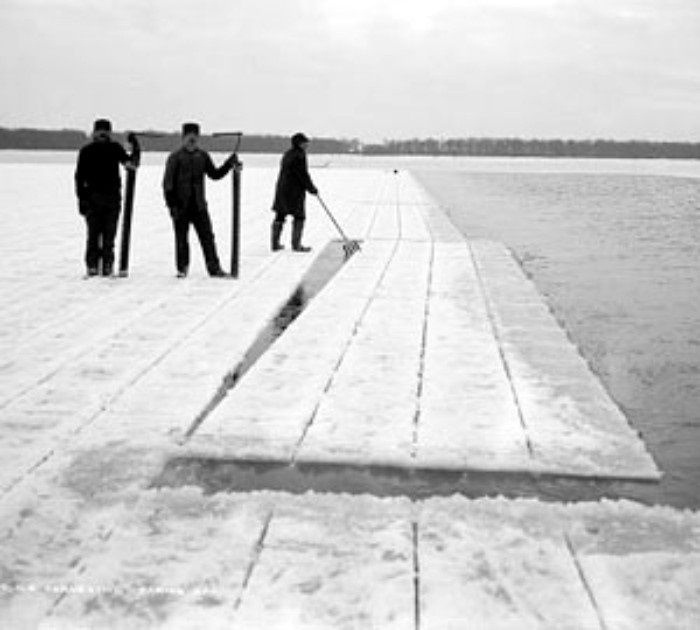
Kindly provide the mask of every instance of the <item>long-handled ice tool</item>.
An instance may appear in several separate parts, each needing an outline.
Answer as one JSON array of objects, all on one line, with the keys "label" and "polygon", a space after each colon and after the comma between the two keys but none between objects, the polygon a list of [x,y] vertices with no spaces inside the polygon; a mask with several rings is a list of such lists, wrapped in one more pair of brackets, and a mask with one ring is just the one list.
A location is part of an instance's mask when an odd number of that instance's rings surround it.
[{"label": "long-handled ice tool", "polygon": [[355,253],[359,252],[361,249],[358,241],[349,239],[336,219],[320,195],[316,195],[319,202],[335,226],[343,240],[343,248],[347,257],[349,257]]},{"label": "long-handled ice tool", "polygon": [[138,168],[140,164],[141,148],[139,137],[150,138],[161,138],[162,134],[150,132],[128,132],[127,139],[132,148],[130,159],[130,166],[127,171],[123,213],[122,214],[122,224],[119,263],[119,277],[128,277],[129,269],[131,230],[134,202],[137,167]]},{"label": "long-handled ice tool", "polygon": [[232,132],[219,132],[213,133],[213,138],[226,137],[231,137],[235,138],[235,145],[233,150],[232,185],[232,212],[231,235],[231,259],[230,274],[233,279],[238,278],[240,267],[240,235],[241,231],[240,226],[240,220],[241,210],[240,206],[241,194],[241,173],[243,166],[238,157],[238,152],[240,148],[243,133],[240,131]]}]

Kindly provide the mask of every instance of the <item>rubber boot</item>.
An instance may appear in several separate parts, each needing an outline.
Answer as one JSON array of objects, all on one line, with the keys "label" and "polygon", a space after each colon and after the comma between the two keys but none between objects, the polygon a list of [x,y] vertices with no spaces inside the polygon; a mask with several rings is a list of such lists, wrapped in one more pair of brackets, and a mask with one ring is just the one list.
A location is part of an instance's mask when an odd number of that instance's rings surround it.
[{"label": "rubber boot", "polygon": [[301,243],[301,239],[303,234],[304,224],[303,220],[294,219],[292,227],[292,249],[296,252],[307,252],[312,251],[310,247],[303,246]]},{"label": "rubber boot", "polygon": [[271,229],[271,251],[278,251],[284,249],[284,246],[280,242],[282,231],[283,231],[284,223],[275,220],[272,224]]}]

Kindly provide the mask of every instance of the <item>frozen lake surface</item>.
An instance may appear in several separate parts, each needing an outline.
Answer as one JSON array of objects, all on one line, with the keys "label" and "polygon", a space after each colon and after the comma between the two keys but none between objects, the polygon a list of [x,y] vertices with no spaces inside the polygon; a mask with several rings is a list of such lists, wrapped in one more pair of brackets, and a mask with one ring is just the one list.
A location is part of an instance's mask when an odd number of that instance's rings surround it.
[{"label": "frozen lake surface", "polygon": [[[635,427],[641,431],[650,451],[666,474],[660,486],[623,486],[619,491],[642,501],[700,508],[700,318],[696,304],[700,286],[700,163],[657,160],[566,160],[481,158],[368,158],[311,155],[311,167],[324,170],[330,166],[362,166],[407,169],[418,175],[431,194],[447,209],[456,225],[469,237],[484,237],[503,242],[512,248],[569,333]],[[57,193],[51,186],[60,185],[56,213],[66,213],[61,220],[75,223],[76,250],[61,253],[61,265],[73,259],[79,274],[82,227],[74,207],[65,204],[71,197],[73,152],[0,152],[0,212],[11,216],[18,208],[41,205],[48,212]],[[163,216],[158,238],[169,238],[166,213],[159,198],[159,168],[140,183],[138,203]],[[279,155],[242,155],[247,166],[275,166]],[[211,188],[212,201],[225,209],[228,186]],[[165,154],[145,153],[145,164],[156,167],[164,163]],[[38,259],[27,260],[26,273],[38,273],[44,264]],[[40,164],[41,186],[30,187],[34,164]],[[225,235],[227,216],[213,217]],[[268,199],[251,200],[264,211]],[[21,270],[7,268],[4,273],[16,276]]]},{"label": "frozen lake surface", "polygon": [[[72,191],[73,154],[2,155],[0,209],[7,225],[0,234],[2,303],[0,391],[5,386],[0,544],[0,617],[3,627],[246,627],[444,628],[470,625],[481,628],[697,628],[700,615],[700,513],[600,499],[597,481],[589,497],[557,481],[548,497],[541,486],[505,494],[500,482],[482,490],[466,475],[467,495],[443,469],[415,478],[420,487],[380,477],[389,492],[377,492],[378,475],[363,464],[404,456],[468,459],[482,452],[486,465],[508,449],[485,452],[484,445],[507,446],[515,422],[528,434],[530,458],[596,471],[634,464],[634,458],[614,445],[642,444],[623,419],[623,431],[608,431],[620,416],[509,251],[499,241],[465,240],[408,171],[426,169],[460,183],[464,176],[453,160],[361,160],[312,155],[315,179],[348,231],[362,240],[363,252],[353,257],[231,391],[227,387],[266,328],[291,303],[315,265],[313,256],[268,252],[269,207],[278,156],[245,156],[242,266],[239,283],[208,279],[198,257],[186,282],[173,278],[171,232],[160,191],[164,154],[149,154],[139,176],[130,279],[83,281],[81,256],[83,229]],[[242,410],[267,449],[291,436],[289,419],[301,420],[302,436],[291,435],[294,461],[325,464],[298,481],[299,490],[254,470],[251,485],[231,487],[228,476],[252,471],[209,469],[210,460],[178,468],[208,429],[217,449],[245,425],[219,423]],[[215,230],[225,255],[230,215],[230,185],[209,188]],[[640,497],[652,501],[692,505],[692,478]],[[318,250],[335,234],[314,203],[306,240]],[[483,181],[456,207],[472,221],[488,206]],[[485,182],[510,178],[495,161],[467,161]],[[351,461],[372,483],[326,463]],[[577,180],[577,163],[555,162]],[[536,167],[541,179],[544,163],[518,161],[517,168]],[[511,216],[524,193],[515,191],[509,203]],[[580,281],[563,267],[563,286]],[[545,243],[558,234],[531,220],[542,230]],[[571,327],[549,294],[564,327]],[[533,184],[538,200],[546,185]],[[583,230],[564,216],[562,225]]]}]

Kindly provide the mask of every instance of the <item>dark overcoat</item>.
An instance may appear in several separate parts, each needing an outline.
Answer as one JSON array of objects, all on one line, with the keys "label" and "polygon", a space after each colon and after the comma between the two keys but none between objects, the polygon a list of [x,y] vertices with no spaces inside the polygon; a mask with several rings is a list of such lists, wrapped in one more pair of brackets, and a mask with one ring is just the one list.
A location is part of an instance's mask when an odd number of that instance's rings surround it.
[{"label": "dark overcoat", "polygon": [[295,219],[305,220],[305,193],[317,194],[317,190],[309,174],[306,153],[301,147],[293,146],[282,157],[272,210],[281,216],[292,215]]},{"label": "dark overcoat", "polygon": [[128,162],[129,156],[121,144],[111,140],[104,142],[93,141],[81,148],[79,152],[75,174],[75,192],[83,208],[83,204],[114,207],[118,209],[121,201],[121,188],[120,165]]},{"label": "dark overcoat", "polygon": [[207,208],[205,189],[205,175],[215,180],[223,178],[230,171],[232,164],[230,159],[217,168],[214,164],[208,152],[198,148],[192,152],[183,147],[170,154],[167,161],[163,181],[163,190],[166,203],[173,216],[185,213],[188,209],[193,208],[200,212],[206,212]]}]

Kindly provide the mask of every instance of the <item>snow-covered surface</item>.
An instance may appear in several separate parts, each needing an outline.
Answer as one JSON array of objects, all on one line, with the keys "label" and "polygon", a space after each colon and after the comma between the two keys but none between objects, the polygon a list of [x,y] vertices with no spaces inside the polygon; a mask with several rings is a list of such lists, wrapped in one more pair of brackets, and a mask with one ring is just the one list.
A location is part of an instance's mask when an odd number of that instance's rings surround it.
[{"label": "snow-covered surface", "polygon": [[[700,620],[700,515],[663,508],[647,508],[629,502],[561,505],[525,500],[445,498],[412,503],[403,499],[379,499],[366,496],[262,493],[204,495],[196,488],[150,490],[136,480],[146,476],[146,465],[127,475],[120,466],[106,465],[101,452],[68,466],[59,477],[35,479],[32,490],[2,511],[3,592],[0,614],[5,627],[20,628],[337,628],[514,628],[638,629],[653,628],[695,628]],[[127,466],[137,461],[126,452],[112,447]],[[52,491],[53,501],[42,496],[41,488]],[[100,472],[101,484],[87,484]]]},{"label": "snow-covered surface", "polygon": [[556,321],[542,298],[504,246],[493,242],[459,240],[443,229],[434,236],[431,227],[439,213],[409,176],[396,173],[382,191],[374,207],[356,210],[352,234],[364,237],[362,254],[355,256],[213,413],[207,418],[190,444],[194,451],[233,458],[345,463],[473,470],[522,471],[596,477],[657,479],[660,473],[643,444]]},{"label": "snow-covered surface", "polygon": [[432,467],[527,468],[531,463],[526,436],[523,430],[517,407],[480,288],[469,248],[462,243],[435,246],[428,307],[425,352],[417,443],[417,459],[420,465]]},{"label": "snow-covered surface", "polygon": [[652,478],[659,473],[638,434],[631,429],[625,418],[556,321],[532,282],[526,281],[522,271],[508,251],[498,243],[475,241],[470,243],[498,341],[521,412],[527,436],[532,448],[533,458],[542,469],[595,475],[597,470],[604,476]]},{"label": "snow-covered surface", "polygon": [[[34,466],[88,426],[97,422],[106,434],[121,436],[134,432],[181,436],[240,360],[257,335],[295,289],[314,257],[285,251],[273,256],[269,253],[270,194],[274,187],[275,170],[258,169],[245,172],[241,280],[211,280],[205,275],[196,237],[192,235],[192,275],[183,282],[174,278],[172,231],[160,194],[161,168],[140,169],[134,220],[130,279],[83,279],[82,249],[84,230],[70,190],[71,165],[9,165],[12,187],[3,182],[7,198],[20,200],[30,186],[38,188],[29,207],[22,208],[22,218],[0,235],[3,257],[0,263],[0,289],[3,307],[0,311],[0,458],[0,487],[9,488]],[[376,185],[377,174],[322,172],[318,184],[332,187],[338,179],[350,187],[335,208],[341,219],[353,203],[363,204]],[[227,261],[226,235],[229,227],[230,187],[223,184],[209,189],[211,210],[219,238],[221,262]],[[332,225],[320,216],[310,222],[306,240],[319,251],[334,234]]]},{"label": "snow-covered surface", "polygon": [[[243,276],[239,282],[209,280],[198,267],[186,282],[172,279],[170,229],[157,193],[161,168],[141,169],[130,280],[79,280],[82,230],[72,205],[69,167],[17,165],[10,181],[19,189],[35,186],[35,203],[2,234],[0,414],[1,497],[0,502],[0,628],[465,628],[695,628],[700,626],[700,515],[625,502],[569,505],[502,499],[380,499],[367,496],[259,493],[205,495],[197,487],[153,488],[153,481],[172,457],[197,451],[283,459],[333,459],[415,465],[422,461],[460,467],[489,460],[486,444],[499,463],[524,459],[525,446],[513,427],[527,426],[532,453],[525,463],[560,467],[568,463],[546,453],[564,435],[577,473],[655,472],[641,444],[589,373],[506,252],[492,243],[467,244],[407,174],[322,169],[315,178],[349,233],[366,239],[362,249],[206,420],[191,442],[182,445],[185,432],[311,263],[314,257],[267,253],[268,204],[275,171],[253,168],[244,174],[245,207],[261,211],[244,213]],[[549,354],[521,342],[534,331],[559,348],[570,379],[580,378],[585,398],[573,381],[560,382]],[[218,234],[226,234],[226,221],[215,213],[229,202],[226,187],[209,189]],[[317,214],[310,223],[309,241],[319,249],[334,232]],[[465,424],[446,421],[439,391],[446,391]],[[504,404],[502,392],[515,388],[525,423],[516,422],[515,399]],[[380,423],[372,421],[372,392],[381,403]],[[508,308],[510,285],[524,309]],[[500,423],[492,434],[484,429],[484,417]],[[528,431],[542,413],[545,418],[541,431]],[[395,399],[383,387],[388,381],[402,395]],[[466,344],[450,354],[449,338]],[[476,374],[490,385],[474,387]]]}]

